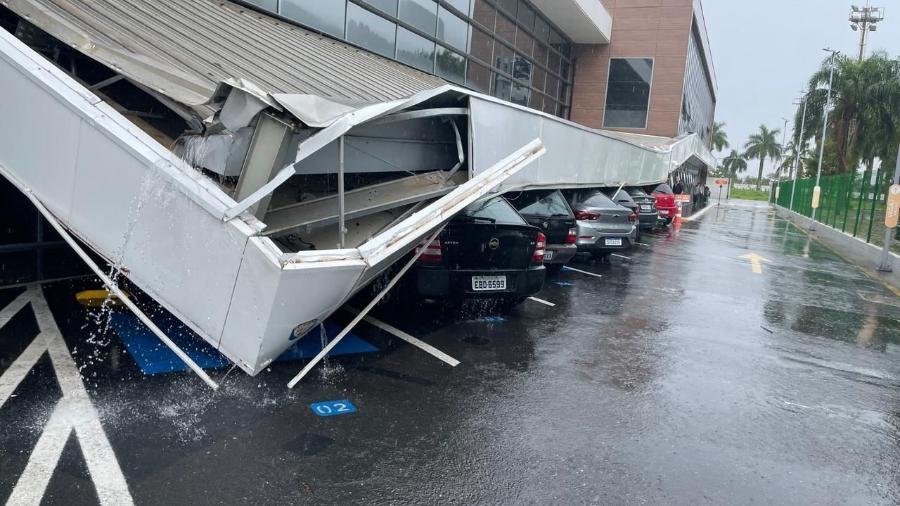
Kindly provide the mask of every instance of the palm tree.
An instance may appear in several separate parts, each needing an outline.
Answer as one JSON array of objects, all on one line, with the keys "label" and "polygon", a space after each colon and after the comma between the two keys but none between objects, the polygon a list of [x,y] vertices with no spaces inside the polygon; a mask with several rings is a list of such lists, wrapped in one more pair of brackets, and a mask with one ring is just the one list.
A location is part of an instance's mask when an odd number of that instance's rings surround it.
[{"label": "palm tree", "polygon": [[726,132],[724,131],[725,123],[723,122],[714,122],[711,135],[711,143],[714,151],[719,152],[729,147],[729,145]]},{"label": "palm tree", "polygon": [[800,173],[806,160],[809,158],[811,153],[809,147],[806,143],[801,143],[799,150],[796,141],[792,139],[785,147],[779,171],[788,173],[788,179],[794,179],[794,167],[795,159],[800,158],[797,160],[798,168],[798,173]]},{"label": "palm tree", "polygon": [[729,174],[732,180],[731,184],[728,189],[728,196],[730,199],[730,190],[735,178],[736,174],[746,171],[748,166],[747,161],[744,155],[737,152],[737,150],[732,149],[730,153],[722,160],[722,165],[728,175]]},{"label": "palm tree", "polygon": [[770,158],[775,159],[779,157],[781,153],[781,147],[776,137],[781,129],[774,129],[770,130],[766,125],[760,125],[758,133],[751,135],[745,145],[745,156],[750,159],[759,159],[759,167],[756,185],[756,190],[759,191],[760,187],[765,159]]}]

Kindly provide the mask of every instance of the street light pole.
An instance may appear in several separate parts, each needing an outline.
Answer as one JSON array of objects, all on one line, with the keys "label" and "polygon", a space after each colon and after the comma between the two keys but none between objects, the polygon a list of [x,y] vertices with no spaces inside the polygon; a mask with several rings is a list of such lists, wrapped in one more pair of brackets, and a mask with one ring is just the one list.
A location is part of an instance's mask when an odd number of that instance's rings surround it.
[{"label": "street light pole", "polygon": [[884,8],[868,6],[868,1],[865,7],[860,8],[855,5],[852,6],[849,20],[851,24],[851,29],[860,32],[860,37],[858,59],[860,62],[864,59],[866,43],[869,31],[875,31],[877,27],[877,23],[884,19]]},{"label": "street light pole", "polygon": [[784,157],[784,151],[786,139],[788,119],[783,117],[780,117],[783,121],[782,141],[780,147],[780,152],[776,162],[774,199],[776,206],[780,193],[780,185],[782,174],[782,168],[781,163]]},{"label": "street light pole", "polygon": [[813,203],[811,217],[810,231],[814,231],[816,227],[815,218],[821,189],[819,185],[820,181],[824,152],[826,137],[828,118],[832,91],[835,55],[840,52],[829,48],[823,49],[831,52],[829,82],[827,93],[826,101],[823,107],[823,120],[820,150],[818,164],[816,179],[813,195]]},{"label": "street light pole", "polygon": [[808,100],[808,92],[801,97],[803,104],[803,110],[801,122],[801,127],[797,143],[795,145],[795,155],[792,170],[792,174],[793,180],[789,205],[789,210],[793,211],[793,204],[799,168],[799,158],[803,151],[801,145],[804,141],[805,122]]}]

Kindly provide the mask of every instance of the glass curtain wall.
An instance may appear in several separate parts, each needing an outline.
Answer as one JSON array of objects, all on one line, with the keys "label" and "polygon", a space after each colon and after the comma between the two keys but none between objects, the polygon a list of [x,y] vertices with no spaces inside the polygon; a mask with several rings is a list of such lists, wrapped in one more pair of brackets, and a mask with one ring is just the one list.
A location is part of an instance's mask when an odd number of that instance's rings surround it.
[{"label": "glass curtain wall", "polygon": [[697,133],[708,144],[710,140],[715,103],[703,53],[697,26],[694,23],[689,41],[682,106],[678,130],[679,134],[690,133]]},{"label": "glass curtain wall", "polygon": [[484,93],[565,118],[569,115],[572,70],[571,43],[526,0],[243,0],[262,9],[271,11],[302,25],[368,49],[373,52]]}]

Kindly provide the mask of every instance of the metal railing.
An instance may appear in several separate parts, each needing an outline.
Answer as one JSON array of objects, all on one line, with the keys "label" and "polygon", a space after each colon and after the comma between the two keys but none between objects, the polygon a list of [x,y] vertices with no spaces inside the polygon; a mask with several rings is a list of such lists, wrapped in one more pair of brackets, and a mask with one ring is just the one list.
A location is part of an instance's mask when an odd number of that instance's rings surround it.
[{"label": "metal railing", "polygon": [[[833,175],[821,177],[819,206],[816,215],[816,222],[829,226],[880,247],[884,244],[884,222],[887,192],[891,182],[893,171],[879,169],[872,171]],[[815,178],[806,178],[795,181],[784,181],[777,183],[778,191],[771,193],[776,204],[810,218],[812,211],[813,190],[815,186]],[[900,243],[893,241],[891,250],[900,254]],[[792,189],[794,193],[792,207],[791,202]],[[796,189],[792,188],[795,183]]]}]

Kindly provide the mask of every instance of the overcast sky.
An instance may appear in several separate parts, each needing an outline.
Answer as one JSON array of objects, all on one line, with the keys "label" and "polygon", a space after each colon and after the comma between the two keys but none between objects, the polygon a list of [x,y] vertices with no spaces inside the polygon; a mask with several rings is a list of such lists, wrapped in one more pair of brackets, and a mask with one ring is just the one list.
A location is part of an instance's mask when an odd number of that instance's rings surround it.
[{"label": "overcast sky", "polygon": [[[848,20],[851,0],[703,0],[703,7],[718,84],[716,120],[726,122],[726,129],[732,148],[741,150],[748,137],[763,123],[772,128],[783,128],[782,117],[792,119],[796,107],[792,104],[806,86],[809,77],[827,55],[821,48],[831,47],[847,54],[858,55],[859,33],[851,30]],[[867,55],[872,49],[884,49],[895,58],[900,52],[900,0],[872,0],[870,5],[885,7],[885,20],[879,24],[877,31],[868,33]],[[752,162],[749,173],[756,174],[756,165]],[[787,125],[790,136],[792,121]]]}]

